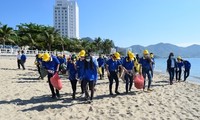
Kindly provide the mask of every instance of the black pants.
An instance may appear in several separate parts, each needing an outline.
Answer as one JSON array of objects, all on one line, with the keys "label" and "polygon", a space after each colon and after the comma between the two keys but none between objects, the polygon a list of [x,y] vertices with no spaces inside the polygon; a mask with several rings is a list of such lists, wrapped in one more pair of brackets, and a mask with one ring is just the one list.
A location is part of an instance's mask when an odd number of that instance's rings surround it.
[{"label": "black pants", "polygon": [[24,67],[25,61],[22,61],[21,59],[21,65],[23,69],[24,71],[25,69],[25,65]]},{"label": "black pants", "polygon": [[17,60],[18,69],[20,69],[21,61],[22,60]]},{"label": "black pants", "polygon": [[182,69],[180,67],[179,70],[176,70],[176,80],[180,81],[182,72]]},{"label": "black pants", "polygon": [[[126,85],[125,86],[126,92],[127,94],[129,90],[130,91],[132,87],[133,83],[133,76],[129,74],[126,73],[125,75]],[[130,87],[129,85],[130,82]]]},{"label": "black pants", "polygon": [[89,97],[88,88],[88,83],[89,85],[89,90],[91,91],[90,100],[92,100],[94,95],[94,89],[95,81],[84,80],[83,82],[84,86],[84,91],[87,99]]},{"label": "black pants", "polygon": [[173,84],[174,75],[175,73],[175,69],[173,68],[169,68],[168,71],[169,72],[169,76],[170,84]]},{"label": "black pants", "polygon": [[102,77],[104,77],[104,67],[102,67]]},{"label": "black pants", "polygon": [[84,88],[84,80],[81,80],[81,90],[82,94],[85,93]]},{"label": "black pants", "polygon": [[74,80],[70,80],[72,88],[73,94],[73,98],[75,98],[76,90],[77,80],[76,79]]},{"label": "black pants", "polygon": [[148,89],[150,89],[152,80],[152,76],[151,75],[150,70],[146,69],[142,69],[142,73],[144,78],[144,85],[143,89],[145,89],[146,81],[146,75],[148,78]]},{"label": "black pants", "polygon": [[52,97],[55,97],[57,94],[58,98],[60,96],[59,92],[60,91],[56,89],[56,94],[54,88],[50,81],[50,78],[53,77],[53,74],[48,74],[48,81],[49,85],[52,95]]},{"label": "black pants", "polygon": [[185,80],[189,77],[190,73],[190,70],[189,69],[185,69],[184,74],[184,81],[187,81]]},{"label": "black pants", "polygon": [[153,68],[150,70],[151,74],[151,75],[153,79],[153,71],[154,73]]},{"label": "black pants", "polygon": [[108,77],[109,79],[109,87],[110,95],[112,93],[112,89],[113,79],[114,79],[116,83],[115,92],[118,92],[119,80],[117,74],[118,73],[114,71],[110,71],[110,76]]}]

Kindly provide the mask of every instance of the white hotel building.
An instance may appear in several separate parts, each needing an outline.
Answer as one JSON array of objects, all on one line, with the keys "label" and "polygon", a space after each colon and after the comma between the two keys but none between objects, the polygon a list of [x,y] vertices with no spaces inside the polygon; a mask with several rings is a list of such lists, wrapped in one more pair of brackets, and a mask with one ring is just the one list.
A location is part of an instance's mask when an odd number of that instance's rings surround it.
[{"label": "white hotel building", "polygon": [[59,30],[60,35],[64,37],[75,38],[79,38],[79,10],[77,2],[74,0],[56,0],[56,5],[54,7],[54,25],[55,29]]}]

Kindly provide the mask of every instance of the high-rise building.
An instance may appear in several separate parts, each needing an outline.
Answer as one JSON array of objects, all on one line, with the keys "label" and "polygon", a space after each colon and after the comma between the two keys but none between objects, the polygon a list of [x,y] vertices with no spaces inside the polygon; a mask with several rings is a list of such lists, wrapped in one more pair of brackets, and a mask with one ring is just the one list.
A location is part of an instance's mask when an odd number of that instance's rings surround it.
[{"label": "high-rise building", "polygon": [[56,3],[54,7],[54,25],[55,29],[59,30],[60,35],[64,37],[75,38],[79,38],[79,10],[77,2],[74,0],[56,0]]}]

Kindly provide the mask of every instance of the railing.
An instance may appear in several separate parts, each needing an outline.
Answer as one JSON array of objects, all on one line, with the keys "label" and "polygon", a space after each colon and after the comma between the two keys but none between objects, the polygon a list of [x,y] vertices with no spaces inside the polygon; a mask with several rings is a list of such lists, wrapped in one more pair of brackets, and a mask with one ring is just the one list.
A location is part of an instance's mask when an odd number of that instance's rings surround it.
[{"label": "railing", "polygon": [[[61,52],[57,51],[46,51],[32,50],[24,50],[24,53],[28,56],[34,56],[39,53],[46,53],[46,52],[50,54],[56,55],[57,54],[61,54],[70,55],[70,52],[66,51]],[[12,56],[17,55],[17,54],[19,50],[17,49],[11,49],[13,48],[8,49],[4,48],[5,49],[0,49],[0,55],[3,56]]]}]

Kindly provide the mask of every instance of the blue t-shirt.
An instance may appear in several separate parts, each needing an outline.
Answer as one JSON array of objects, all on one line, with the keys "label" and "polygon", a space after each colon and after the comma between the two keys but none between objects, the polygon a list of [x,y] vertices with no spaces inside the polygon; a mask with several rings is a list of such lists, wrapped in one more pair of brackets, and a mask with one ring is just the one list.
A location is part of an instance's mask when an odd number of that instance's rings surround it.
[{"label": "blue t-shirt", "polygon": [[67,69],[68,71],[69,69],[69,80],[75,80],[76,78],[77,71],[75,67],[75,64],[70,62],[68,62]]},{"label": "blue t-shirt", "polygon": [[37,63],[42,63],[42,58],[36,58]]},{"label": "blue t-shirt", "polygon": [[21,61],[25,62],[26,60],[26,55],[22,54],[21,57]]},{"label": "blue t-shirt", "polygon": [[99,58],[97,59],[99,67],[104,67],[105,61],[103,58]]},{"label": "blue t-shirt", "polygon": [[[92,59],[93,63],[92,61],[94,68],[90,68],[88,65],[88,68],[85,68],[85,65],[83,69],[84,69],[83,79],[85,80],[92,81],[96,81],[98,78],[97,68],[98,66],[97,62],[93,57],[93,61]],[[85,60],[84,62],[86,62]]]},{"label": "blue t-shirt", "polygon": [[65,59],[60,57],[57,57],[58,61],[59,59],[60,64],[61,64],[65,63]]},{"label": "blue t-shirt", "polygon": [[182,66],[183,68],[183,62],[178,62],[176,63],[178,68],[181,69]]},{"label": "blue t-shirt", "polygon": [[132,60],[128,61],[126,56],[123,60],[122,66],[127,70],[132,70],[134,66],[134,61]]},{"label": "blue t-shirt", "polygon": [[77,62],[76,60],[76,64],[78,76],[79,79],[83,79],[81,77],[83,76],[84,72],[84,60],[80,61],[82,60],[78,60]]},{"label": "blue t-shirt", "polygon": [[43,65],[45,69],[54,71],[54,73],[57,69],[58,64],[60,64],[59,60],[57,59],[58,58],[52,55],[51,58],[51,60],[46,62],[43,61],[42,65]]},{"label": "blue t-shirt", "polygon": [[186,70],[189,70],[191,67],[191,65],[189,61],[184,61],[183,63]]},{"label": "blue t-shirt", "polygon": [[151,65],[149,60],[144,58],[145,57],[142,57],[139,62],[141,64],[143,69],[147,70],[151,70]]},{"label": "blue t-shirt", "polygon": [[120,62],[122,61],[110,59],[105,63],[108,65],[108,70],[111,71],[117,71],[118,70],[118,66],[123,64]]}]

